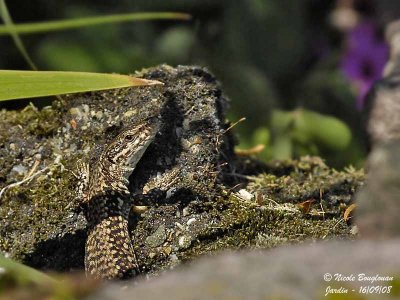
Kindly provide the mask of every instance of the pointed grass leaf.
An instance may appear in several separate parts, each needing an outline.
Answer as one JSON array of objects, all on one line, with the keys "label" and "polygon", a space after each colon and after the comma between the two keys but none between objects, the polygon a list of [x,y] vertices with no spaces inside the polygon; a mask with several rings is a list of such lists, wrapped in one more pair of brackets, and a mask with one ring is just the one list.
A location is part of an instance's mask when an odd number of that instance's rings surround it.
[{"label": "pointed grass leaf", "polygon": [[147,80],[126,75],[97,73],[75,72],[49,71],[27,71],[5,70],[0,70],[0,101],[15,99],[19,99],[46,96],[83,92],[103,90],[127,87],[140,86],[159,85],[163,83],[153,80]]}]

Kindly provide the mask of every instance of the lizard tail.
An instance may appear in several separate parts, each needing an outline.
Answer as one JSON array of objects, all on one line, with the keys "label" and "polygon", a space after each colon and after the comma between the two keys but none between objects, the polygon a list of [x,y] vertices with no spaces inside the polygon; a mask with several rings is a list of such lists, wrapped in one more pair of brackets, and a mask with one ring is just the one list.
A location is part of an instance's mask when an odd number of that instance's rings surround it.
[{"label": "lizard tail", "polygon": [[87,275],[99,279],[122,279],[134,276],[138,273],[138,268],[128,229],[128,220],[120,215],[114,215],[105,217],[89,227],[89,231],[85,251],[85,267]]}]

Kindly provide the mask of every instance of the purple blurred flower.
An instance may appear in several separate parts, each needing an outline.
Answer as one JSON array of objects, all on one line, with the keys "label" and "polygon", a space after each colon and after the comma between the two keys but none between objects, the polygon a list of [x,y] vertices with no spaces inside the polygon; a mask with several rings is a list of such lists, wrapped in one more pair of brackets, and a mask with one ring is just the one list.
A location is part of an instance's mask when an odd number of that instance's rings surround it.
[{"label": "purple blurred flower", "polygon": [[381,79],[384,66],[388,58],[388,48],[384,41],[377,35],[377,27],[371,21],[364,21],[357,25],[348,33],[347,40],[347,48],[341,62],[341,68],[346,76],[356,87],[358,92],[357,103],[357,108],[361,110],[363,107],[365,97],[375,80]]}]

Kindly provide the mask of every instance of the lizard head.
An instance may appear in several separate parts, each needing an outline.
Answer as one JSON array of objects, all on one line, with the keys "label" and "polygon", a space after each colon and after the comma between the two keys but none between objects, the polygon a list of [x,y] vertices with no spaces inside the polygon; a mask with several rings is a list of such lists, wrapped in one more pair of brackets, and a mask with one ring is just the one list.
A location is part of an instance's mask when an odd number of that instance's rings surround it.
[{"label": "lizard head", "polygon": [[122,131],[105,149],[102,154],[102,161],[108,161],[108,171],[114,174],[118,173],[127,179],[130,175],[148,147],[155,137],[160,128],[160,120],[155,117],[149,118],[141,122],[130,126]]}]

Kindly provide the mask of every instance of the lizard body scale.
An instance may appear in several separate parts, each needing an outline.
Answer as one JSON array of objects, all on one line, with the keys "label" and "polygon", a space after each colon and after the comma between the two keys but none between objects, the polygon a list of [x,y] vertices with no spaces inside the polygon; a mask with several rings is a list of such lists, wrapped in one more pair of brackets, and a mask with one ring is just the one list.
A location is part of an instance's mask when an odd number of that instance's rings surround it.
[{"label": "lizard body scale", "polygon": [[128,186],[130,176],[149,145],[154,139],[159,130],[160,124],[159,120],[155,118],[150,118],[124,130],[105,147],[98,160],[90,170],[88,164],[79,164],[81,181],[78,185],[78,196],[84,208],[84,213],[88,223],[88,236],[85,247],[85,268],[87,276],[102,279],[116,279],[134,276],[138,269],[128,229],[128,218],[132,203]]}]

